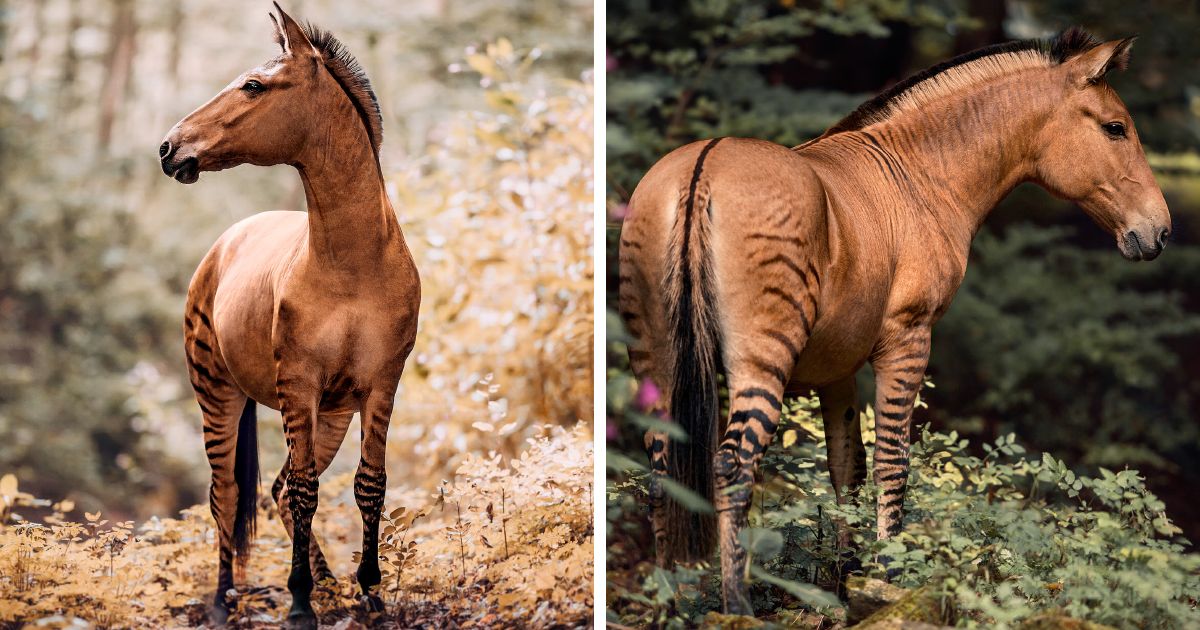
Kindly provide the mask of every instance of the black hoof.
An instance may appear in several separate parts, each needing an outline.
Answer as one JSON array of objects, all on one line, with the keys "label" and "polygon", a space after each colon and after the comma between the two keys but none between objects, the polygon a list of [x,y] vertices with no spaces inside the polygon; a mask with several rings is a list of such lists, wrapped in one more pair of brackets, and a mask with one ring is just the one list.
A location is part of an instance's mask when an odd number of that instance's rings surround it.
[{"label": "black hoof", "polygon": [[379,596],[373,595],[364,595],[360,600],[365,611],[369,613],[380,613],[384,611],[384,602]]},{"label": "black hoof", "polygon": [[288,615],[285,626],[289,630],[316,630],[318,626],[317,620],[315,614],[310,610],[292,610]]}]

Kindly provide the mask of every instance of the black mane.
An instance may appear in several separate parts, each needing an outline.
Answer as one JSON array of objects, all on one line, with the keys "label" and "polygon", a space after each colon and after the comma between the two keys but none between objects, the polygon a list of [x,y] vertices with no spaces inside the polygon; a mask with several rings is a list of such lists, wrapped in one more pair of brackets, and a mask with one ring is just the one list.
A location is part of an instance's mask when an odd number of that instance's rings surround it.
[{"label": "black mane", "polygon": [[376,96],[362,66],[342,43],[330,32],[322,29],[311,23],[306,23],[303,29],[313,47],[320,53],[325,66],[347,94],[363,121],[370,141],[377,158],[382,140],[382,116]]}]

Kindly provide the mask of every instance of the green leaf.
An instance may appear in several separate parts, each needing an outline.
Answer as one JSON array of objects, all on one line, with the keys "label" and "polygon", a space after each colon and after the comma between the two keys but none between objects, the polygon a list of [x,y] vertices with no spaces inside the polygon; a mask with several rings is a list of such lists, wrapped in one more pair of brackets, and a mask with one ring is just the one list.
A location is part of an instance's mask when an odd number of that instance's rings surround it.
[{"label": "green leaf", "polygon": [[742,547],[761,560],[767,560],[775,557],[782,550],[784,542],[784,536],[775,530],[763,528],[743,528],[738,534],[738,540]]},{"label": "green leaf", "polygon": [[682,442],[688,441],[689,437],[687,433],[680,425],[646,414],[626,409],[624,416],[626,420],[628,420],[645,431],[654,431],[667,434],[672,440]]},{"label": "green leaf", "polygon": [[640,472],[647,470],[646,466],[621,453],[611,450],[606,450],[606,468],[619,472],[636,471]]},{"label": "green leaf", "polygon": [[669,496],[686,509],[692,512],[703,514],[709,514],[715,512],[712,504],[701,495],[668,477],[662,477],[658,479],[662,484],[664,490]]},{"label": "green leaf", "polygon": [[778,587],[805,603],[818,608],[834,608],[840,606],[840,602],[834,594],[823,590],[812,584],[792,581],[772,575],[757,565],[751,565],[751,574],[754,578]]}]

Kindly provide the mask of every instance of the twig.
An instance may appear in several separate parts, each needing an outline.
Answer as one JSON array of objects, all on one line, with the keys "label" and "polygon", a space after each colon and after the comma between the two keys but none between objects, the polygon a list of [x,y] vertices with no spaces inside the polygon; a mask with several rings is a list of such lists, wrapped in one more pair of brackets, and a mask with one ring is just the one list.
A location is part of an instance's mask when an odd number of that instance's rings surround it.
[{"label": "twig", "polygon": [[501,488],[502,494],[502,504],[501,508],[502,516],[502,529],[505,551],[505,558],[509,559],[509,550],[506,529],[507,516],[505,504],[506,502],[506,494],[504,488]]}]

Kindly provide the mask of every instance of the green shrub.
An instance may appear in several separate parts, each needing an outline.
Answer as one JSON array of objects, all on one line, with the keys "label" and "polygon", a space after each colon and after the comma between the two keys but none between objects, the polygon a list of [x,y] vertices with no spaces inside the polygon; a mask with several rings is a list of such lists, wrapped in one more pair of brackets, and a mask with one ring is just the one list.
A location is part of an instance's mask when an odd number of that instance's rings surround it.
[{"label": "green shrub", "polygon": [[[1137,471],[1100,469],[1099,476],[1078,475],[1053,455],[1030,456],[1011,433],[982,446],[978,456],[958,434],[923,431],[913,446],[904,531],[889,541],[875,541],[874,489],[870,483],[849,504],[837,506],[828,478],[822,426],[815,398],[788,400],[779,432],[763,463],[744,542],[750,550],[756,610],[768,612],[803,605],[835,618],[841,615],[830,592],[837,583],[832,571],[837,557],[835,520],[844,522],[858,548],[857,555],[868,573],[882,578],[885,570],[876,558],[887,556],[895,585],[927,588],[941,598],[947,612],[963,626],[1010,626],[1047,611],[1059,611],[1076,618],[1119,627],[1172,628],[1200,625],[1195,595],[1200,592],[1200,555],[1187,552],[1185,542]],[[608,460],[609,618],[630,625],[656,621],[672,628],[694,624],[709,611],[719,609],[718,571],[707,564],[666,571],[652,567],[652,544],[638,525],[645,520],[644,459],[611,454]],[[632,380],[610,379],[609,399],[616,417],[633,406]],[[865,411],[864,440],[873,445],[874,413]]]}]

